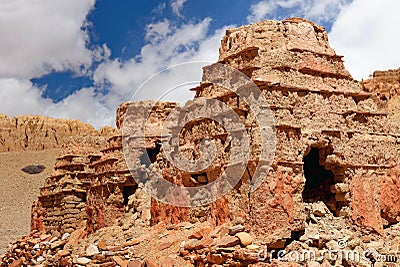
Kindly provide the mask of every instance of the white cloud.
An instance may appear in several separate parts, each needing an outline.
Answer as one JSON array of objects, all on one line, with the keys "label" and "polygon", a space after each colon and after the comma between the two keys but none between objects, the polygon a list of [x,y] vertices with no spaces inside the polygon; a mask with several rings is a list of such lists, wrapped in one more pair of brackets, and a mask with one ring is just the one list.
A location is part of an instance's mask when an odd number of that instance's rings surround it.
[{"label": "white cloud", "polygon": [[28,80],[19,80],[15,78],[0,78],[0,94],[1,112],[10,116],[16,116],[25,114],[40,115],[61,118],[69,118],[78,119],[82,121],[90,123],[96,127],[99,128],[105,125],[114,125],[115,109],[110,109],[102,102],[106,96],[96,93],[93,88],[84,88],[67,97],[67,98],[58,103],[54,103],[51,99],[42,98],[43,88],[36,87]]},{"label": "white cloud", "polygon": [[159,42],[166,38],[168,34],[170,34],[173,29],[171,29],[171,26],[169,20],[165,19],[164,20],[156,23],[153,23],[146,25],[146,32],[145,39],[150,42],[155,43]]},{"label": "white cloud", "polygon": [[[0,112],[11,116],[25,114],[36,114],[61,118],[72,118],[87,122],[99,128],[105,125],[114,125],[116,108],[124,101],[129,101],[137,89],[141,86],[144,81],[159,71],[168,67],[185,62],[200,61],[216,62],[218,58],[218,50],[221,39],[225,32],[226,26],[209,34],[211,19],[207,18],[197,23],[189,23],[178,26],[167,20],[146,26],[146,44],[142,48],[140,54],[126,61],[122,61],[118,59],[104,61],[95,71],[93,77],[97,88],[83,88],[57,103],[53,103],[52,99],[44,99],[42,95],[43,88],[37,88],[26,78],[0,78]],[[199,63],[195,65],[181,65],[156,77],[142,89],[135,99],[158,99],[168,90],[187,81],[201,81],[201,66],[206,63]],[[162,101],[178,101],[183,102],[193,97],[193,93],[187,89],[198,85],[194,83],[190,86],[182,86],[163,97]],[[101,51],[107,55],[111,52],[105,47]]]},{"label": "white cloud", "polygon": [[93,61],[99,61],[110,56],[111,52],[106,45],[87,49],[88,33],[81,29],[87,26],[86,17],[94,5],[95,0],[84,1],[80,0],[2,0],[0,4],[0,34],[1,38],[0,47],[0,112],[12,116],[27,114],[42,115],[65,118],[74,118],[92,123],[97,127],[113,123],[115,110],[109,110],[103,101],[104,96],[95,92],[94,88],[83,88],[60,102],[56,104],[51,100],[43,97],[44,88],[39,88],[33,85],[30,79],[40,76],[53,71],[63,71],[68,70],[80,73],[92,65]]},{"label": "white cloud", "polygon": [[250,7],[250,14],[247,18],[248,22],[253,22],[260,21],[266,19],[275,19],[279,9],[286,10],[290,14],[287,16],[298,16],[306,18],[312,20],[316,22],[329,22],[334,20],[342,8],[344,6],[350,2],[350,0],[263,0],[255,4]]},{"label": "white cloud", "polygon": [[[197,23],[190,23],[179,26],[174,25],[170,21],[166,20],[146,26],[146,36],[147,44],[143,46],[139,55],[125,62],[118,60],[107,61],[99,66],[94,75],[95,82],[100,85],[106,85],[109,92],[108,97],[106,101],[109,106],[116,106],[122,101],[126,101],[130,99],[135,92],[142,84],[145,80],[161,70],[174,65],[186,62],[201,61],[216,62],[218,59],[218,50],[221,39],[225,32],[226,26],[216,31],[210,35],[208,32],[211,20],[207,18]],[[158,77],[159,81],[157,86],[140,91],[140,99],[157,99],[166,90],[178,84],[182,81],[182,77],[196,77],[201,81],[201,68],[197,69],[199,70],[179,68],[181,72],[169,72],[168,75],[162,75]],[[182,88],[182,90],[173,92],[165,100],[185,101],[194,95]]]},{"label": "white cloud", "polygon": [[251,14],[247,17],[248,22],[255,22],[260,21],[267,18],[267,16],[271,16],[275,11],[277,7],[277,3],[271,3],[267,1],[260,1],[260,2],[251,6],[250,9]]},{"label": "white cloud", "polygon": [[368,78],[369,74],[378,69],[382,70],[400,67],[400,55],[399,51],[400,43],[400,18],[397,11],[400,10],[400,1],[396,0],[385,0],[381,1],[369,0],[355,0],[353,3],[341,11],[335,22],[329,35],[332,47],[340,54],[345,56],[345,66],[356,79]]},{"label": "white cloud", "polygon": [[152,10],[152,14],[153,13],[157,15],[161,15],[165,9],[166,7],[166,3],[164,2],[162,3],[160,3],[157,7]]},{"label": "white cloud", "polygon": [[[125,61],[119,59],[109,60],[110,50],[105,46],[96,48],[91,51],[85,47],[88,36],[81,28],[87,14],[93,6],[93,1],[67,0],[70,5],[62,5],[63,12],[57,9],[50,2],[49,7],[39,7],[34,4],[44,0],[30,2],[18,1],[3,1],[0,5],[0,31],[2,37],[0,44],[0,112],[10,115],[31,114],[40,114],[54,117],[73,118],[91,123],[96,127],[114,124],[115,110],[121,102],[128,101],[145,80],[164,68],[185,62],[198,61],[216,62],[218,58],[218,50],[221,39],[229,25],[210,33],[211,18],[179,25],[170,20],[165,19],[145,26],[145,45],[141,48],[140,53]],[[345,56],[347,67],[356,78],[365,77],[376,69],[396,68],[400,59],[400,54],[396,52],[400,44],[400,23],[396,13],[400,6],[396,0],[385,0],[385,4],[370,0],[357,0],[343,8],[347,1],[343,0],[328,0],[324,1],[310,0],[273,0],[260,2],[252,7],[248,20],[259,19],[276,14],[276,10],[285,9],[315,21],[335,21],[330,34],[331,45],[340,53]],[[82,65],[89,66],[95,60],[105,59],[93,73],[96,88],[83,88],[58,103],[42,97],[43,88],[35,87],[29,80],[50,70],[72,69],[79,71]],[[185,81],[201,79],[201,69],[181,65],[173,70],[161,74],[136,96],[141,99],[157,99],[167,90]],[[162,100],[177,100],[182,102],[192,96],[185,87],[171,93]],[[24,22],[20,15],[25,13],[28,22]],[[30,26],[30,32],[22,29],[36,23],[40,24]],[[67,3],[60,0],[50,0],[59,3]],[[44,19],[50,9],[53,13]],[[33,13],[29,16],[28,7]],[[25,3],[27,8],[18,4]]]},{"label": "white cloud", "polygon": [[177,15],[177,16],[181,16],[181,13],[180,13],[184,6],[184,4],[188,1],[186,0],[174,0],[170,3],[173,13]]},{"label": "white cloud", "polygon": [[103,100],[108,97],[98,93],[97,93],[94,88],[84,88],[75,92],[57,104],[53,104],[49,105],[44,112],[44,115],[53,117],[78,119],[91,124],[97,128],[107,125],[114,126],[115,124],[115,113],[116,109],[109,107]]},{"label": "white cloud", "polygon": [[98,51],[94,52],[89,50],[85,46],[88,40],[88,36],[86,32],[81,30],[88,12],[93,8],[95,0],[89,0],[85,1],[79,0],[4,0],[0,2],[0,34],[1,38],[0,47],[0,77],[7,77],[28,78],[37,77],[54,70],[56,71],[73,70],[77,72],[91,65],[94,54],[99,55]]},{"label": "white cloud", "polygon": [[0,78],[0,102],[1,112],[6,114],[10,116],[14,116],[24,114],[43,114],[48,106],[52,104],[51,100],[43,98],[41,89],[32,85],[31,81],[23,81],[13,78]]}]

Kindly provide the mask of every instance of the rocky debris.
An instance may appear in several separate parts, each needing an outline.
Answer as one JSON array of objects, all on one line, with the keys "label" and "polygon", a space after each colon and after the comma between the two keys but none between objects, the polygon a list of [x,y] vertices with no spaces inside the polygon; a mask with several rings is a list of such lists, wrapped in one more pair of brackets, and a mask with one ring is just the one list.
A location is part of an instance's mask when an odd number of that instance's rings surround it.
[{"label": "rocky debris", "polygon": [[[82,234],[82,230],[78,230],[69,235],[61,235],[57,232],[50,234],[42,234],[34,231],[29,237],[22,238],[16,241],[5,256],[1,259],[2,264],[32,266],[36,264],[49,265],[72,266],[76,264],[87,266],[189,266],[240,266],[288,266],[371,266],[372,259],[386,259],[383,266],[394,267],[400,263],[400,257],[398,250],[400,243],[400,224],[394,225],[389,228],[385,229],[388,238],[383,240],[379,234],[364,235],[357,226],[351,226],[346,219],[325,214],[325,215],[307,219],[306,231],[285,244],[280,249],[273,249],[259,239],[246,232],[241,232],[234,235],[229,235],[228,230],[232,226],[228,225],[212,227],[207,223],[200,223],[193,225],[176,224],[174,229],[166,230],[164,225],[155,226],[151,228],[145,227],[137,227],[126,230],[118,227],[106,227],[87,237]],[[245,246],[239,239],[241,235],[252,240],[253,244]],[[369,257],[362,257],[364,252]],[[201,238],[197,239],[192,237],[199,237],[202,232]]]},{"label": "rocky debris", "polygon": [[[71,249],[71,245],[79,242],[82,237],[73,240],[73,235],[62,238],[56,234],[51,235],[47,234],[42,234],[38,232],[33,232],[29,237],[25,237],[18,240],[14,244],[10,246],[10,249],[1,260],[1,266],[34,266],[38,265],[45,266],[75,266],[76,264],[86,266],[146,266],[143,261],[135,259],[131,249],[136,245],[141,241],[128,241],[118,246],[107,246],[100,248],[93,244],[88,245],[86,249],[78,252]],[[153,264],[156,267],[161,265]]]},{"label": "rocky debris", "polygon": [[21,169],[21,171],[25,172],[29,174],[38,174],[44,171],[46,167],[47,166],[41,165],[28,165]]},{"label": "rocky debris", "polygon": [[246,228],[242,225],[237,225],[233,226],[229,228],[228,227],[228,231],[229,235],[234,235],[240,232],[243,232],[245,229]]},{"label": "rocky debris", "polygon": [[[236,232],[244,229],[244,226],[240,225],[230,227],[222,226],[213,229],[213,231],[208,231],[207,227],[189,236],[190,239],[186,240],[181,247],[179,255],[195,266],[208,266],[214,264],[225,266],[246,266],[251,263],[255,263],[259,261],[257,256],[260,246],[252,245],[253,238],[248,232]],[[198,232],[209,233],[205,235],[198,235]],[[200,237],[195,239],[194,237]]]},{"label": "rocky debris", "polygon": [[248,233],[244,232],[240,232],[235,235],[239,240],[241,245],[245,247],[246,247],[252,244],[253,240],[253,237]]},{"label": "rocky debris", "polygon": [[[273,248],[256,238],[256,244],[248,245],[240,244],[234,240],[234,236],[213,237],[214,243],[209,242],[207,247],[199,246],[201,240],[186,240],[180,251],[180,256],[189,261],[195,266],[206,266],[216,264],[223,266],[278,266],[274,264],[282,264],[282,266],[371,266],[372,258],[385,260],[383,266],[397,266],[400,262],[400,257],[398,249],[400,245],[400,238],[383,240],[378,234],[371,234],[368,239],[357,226],[351,226],[345,218],[332,216],[329,212],[317,217],[307,217],[308,222],[305,232],[287,242],[280,248]],[[394,236],[399,234],[399,224],[386,231]],[[253,237],[248,232],[235,233],[239,238],[244,236],[253,242]],[[314,209],[310,209],[308,216],[313,216]],[[371,257],[363,257],[364,253],[370,253]],[[326,209],[320,203],[319,208]],[[202,238],[211,238],[211,234]]]},{"label": "rocky debris", "polygon": [[99,254],[99,250],[96,245],[92,245],[94,244],[90,245],[89,245],[86,250],[86,255],[89,256],[93,256]]}]

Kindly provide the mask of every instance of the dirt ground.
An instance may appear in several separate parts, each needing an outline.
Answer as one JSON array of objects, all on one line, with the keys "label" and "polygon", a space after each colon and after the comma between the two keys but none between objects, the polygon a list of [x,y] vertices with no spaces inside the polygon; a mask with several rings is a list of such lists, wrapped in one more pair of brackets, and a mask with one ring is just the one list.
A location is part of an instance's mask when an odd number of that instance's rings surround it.
[{"label": "dirt ground", "polygon": [[[19,236],[28,234],[30,230],[30,222],[31,206],[34,200],[36,200],[39,193],[39,188],[43,186],[46,177],[53,171],[53,167],[56,159],[59,154],[59,149],[50,149],[52,150],[36,151],[10,152],[0,153],[0,255],[3,254],[8,243],[14,240]],[[43,165],[47,167],[41,174],[28,174],[20,170],[27,165]]]}]

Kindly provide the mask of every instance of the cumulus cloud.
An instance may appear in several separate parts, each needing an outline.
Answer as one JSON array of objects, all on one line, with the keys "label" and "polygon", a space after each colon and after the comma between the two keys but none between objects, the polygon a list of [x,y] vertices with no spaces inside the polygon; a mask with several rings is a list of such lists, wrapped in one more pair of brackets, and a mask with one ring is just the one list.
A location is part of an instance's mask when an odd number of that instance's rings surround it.
[{"label": "cumulus cloud", "polygon": [[247,17],[248,22],[251,22],[249,23],[260,21],[267,18],[267,16],[271,16],[275,11],[277,7],[276,3],[270,3],[267,1],[262,1],[251,6],[250,9],[251,14]]},{"label": "cumulus cloud", "polygon": [[275,19],[280,10],[285,10],[292,17],[297,16],[306,18],[320,23],[323,22],[330,22],[334,20],[344,5],[345,6],[352,0],[263,0],[250,7],[250,13],[247,19],[250,23],[266,19]]},{"label": "cumulus cloud", "polygon": [[82,88],[58,103],[49,105],[47,107],[43,114],[47,116],[65,118],[74,118],[91,124],[97,128],[107,125],[114,126],[115,124],[115,108],[109,106],[104,102],[107,96],[96,91],[95,88]]},{"label": "cumulus cloud", "polygon": [[27,80],[23,81],[13,78],[0,78],[0,98],[1,112],[6,114],[10,116],[14,116],[24,114],[43,114],[48,106],[52,104],[52,101],[49,99],[44,99],[42,96],[42,88],[34,87],[31,82]]},{"label": "cumulus cloud", "polygon": [[[201,67],[207,64],[218,60],[218,50],[221,39],[229,25],[210,33],[209,31],[211,19],[206,18],[196,23],[190,22],[179,26],[168,20],[164,20],[150,24],[145,27],[146,32],[145,37],[146,43],[139,54],[125,61],[118,59],[108,60],[98,66],[93,75],[97,90],[86,87],[46,110],[47,114],[56,114],[62,117],[68,116],[80,119],[91,123],[97,127],[114,124],[115,110],[123,101],[148,99],[155,100],[185,102],[193,97],[193,93],[188,90],[196,86],[201,79],[202,71]],[[197,62],[193,64],[181,64],[187,62]],[[162,71],[172,66],[176,66],[171,69]],[[153,76],[160,71],[159,75]]]},{"label": "cumulus cloud", "polygon": [[0,34],[1,38],[0,47],[0,77],[15,77],[29,79],[33,77],[38,77],[52,71],[57,71],[72,70],[76,72],[82,71],[90,66],[94,57],[99,55],[99,50],[92,51],[87,48],[88,36],[87,32],[81,29],[84,25],[87,14],[93,8],[95,0],[38,0],[34,1],[26,0],[6,0],[0,2]]},{"label": "cumulus cloud", "polygon": [[[3,60],[0,64],[0,100],[1,112],[9,115],[36,114],[64,118],[75,118],[92,124],[96,127],[114,124],[115,110],[121,102],[128,101],[145,80],[161,70],[173,65],[194,61],[215,62],[218,58],[219,43],[224,33],[224,27],[214,32],[209,33],[211,18],[206,18],[200,21],[181,24],[165,19],[145,26],[145,44],[138,55],[124,61],[120,59],[109,60],[110,50],[105,46],[88,49],[88,33],[81,29],[86,23],[85,18],[94,5],[94,1],[68,0],[48,0],[28,1],[19,0],[2,2],[0,8],[0,34],[10,38],[4,38],[5,42],[0,43],[0,56]],[[97,60],[103,61],[93,72],[94,87],[80,89],[56,104],[50,99],[43,98],[42,94],[45,88],[35,87],[29,79],[54,71],[72,70],[78,72],[90,66]],[[194,66],[181,66],[165,72],[153,79],[152,88],[143,89],[136,95],[136,99],[159,99],[165,91],[185,82],[201,80],[202,62]],[[188,89],[195,84],[188,84],[163,96],[162,100],[179,101],[183,102],[194,96]],[[179,13],[186,1],[179,1],[170,2],[174,12]]]},{"label": "cumulus cloud", "polygon": [[21,80],[13,78],[0,78],[0,94],[1,112],[10,116],[16,116],[26,114],[41,115],[60,118],[69,118],[78,119],[90,123],[98,128],[107,125],[114,125],[115,109],[110,109],[103,103],[105,96],[96,92],[94,88],[84,88],[74,93],[58,103],[54,103],[51,99],[43,98],[42,94],[44,89],[35,86],[28,80]]},{"label": "cumulus cloud", "polygon": [[375,70],[379,69],[383,70],[400,67],[400,55],[399,51],[400,43],[400,18],[397,11],[400,10],[400,2],[396,0],[385,0],[381,1],[369,0],[355,0],[353,3],[341,11],[333,25],[329,36],[332,47],[340,54],[345,56],[345,65],[355,79],[367,78]]},{"label": "cumulus cloud", "polygon": [[177,15],[177,16],[181,16],[181,13],[180,13],[184,6],[184,4],[188,1],[186,0],[174,0],[170,2],[170,3],[173,13]]},{"label": "cumulus cloud", "polygon": [[[201,79],[201,66],[218,60],[218,49],[221,39],[229,25],[224,26],[214,32],[210,32],[211,18],[206,18],[196,22],[177,23],[172,20],[164,19],[145,26],[145,44],[138,55],[134,55],[129,59],[108,59],[111,52],[106,46],[88,49],[88,35],[82,28],[87,14],[93,6],[93,1],[69,0],[51,0],[58,4],[45,0],[30,1],[14,0],[0,3],[0,33],[2,37],[0,44],[0,112],[10,115],[37,114],[58,117],[79,119],[90,123],[97,127],[114,124],[115,110],[121,102],[130,100],[134,94],[136,99],[159,99],[162,95],[162,100],[183,102],[193,96],[188,90],[196,84],[182,84],[189,81],[197,81]],[[400,7],[396,0],[386,0],[380,4],[372,0],[356,0],[350,4],[344,0],[327,0],[323,1],[311,0],[264,0],[252,6],[248,21],[257,20],[280,13],[281,9],[287,9],[298,15],[317,21],[335,21],[329,35],[333,48],[345,56],[347,67],[356,78],[365,77],[375,69],[397,68],[400,58],[397,49],[400,45],[400,38],[396,33],[400,31],[400,24],[396,12]],[[82,88],[58,103],[42,97],[44,88],[35,87],[30,81],[31,78],[56,70],[72,70],[78,73],[99,59],[103,61],[91,74],[95,84],[93,88]],[[141,87],[148,78],[166,68],[178,64],[178,66],[163,72]],[[201,61],[192,65],[180,65],[181,63]],[[175,1],[177,5],[184,5],[185,1]],[[166,90],[176,88],[167,94],[163,95]],[[47,4],[41,5],[34,5],[42,2]],[[25,14],[27,22],[22,18]]]},{"label": "cumulus cloud", "polygon": [[56,104],[52,100],[43,97],[44,88],[35,87],[30,80],[54,71],[72,71],[79,75],[88,74],[86,71],[94,61],[99,61],[109,57],[111,52],[106,45],[88,48],[89,39],[88,34],[84,29],[87,25],[86,16],[94,6],[95,0],[82,1],[78,0],[38,0],[34,1],[24,0],[8,0],[0,2],[0,33],[1,37],[0,48],[0,112],[12,116],[27,114],[34,114],[65,118],[74,118],[89,122],[99,127],[105,124],[113,124],[115,110],[111,111],[102,103],[104,95],[97,93],[94,88],[84,88],[76,92],[62,101]]},{"label": "cumulus cloud", "polygon": [[[143,89],[137,94],[135,99],[151,99],[156,100],[167,90],[183,82],[182,78],[189,80],[201,81],[201,66],[207,64],[203,61],[210,62],[214,62],[218,60],[218,48],[226,27],[221,28],[210,34],[209,29],[211,19],[207,18],[197,23],[189,23],[178,26],[167,20],[147,25],[146,30],[146,38],[147,44],[143,46],[139,55],[127,61],[122,62],[118,59],[108,61],[100,65],[94,73],[94,79],[97,85],[107,88],[108,96],[106,101],[109,106],[116,106],[123,100],[129,100],[136,92],[139,87],[150,77],[154,74],[168,67],[186,62],[202,61],[204,62],[196,65],[191,65],[189,69],[184,67],[178,67],[173,71],[164,73],[157,77],[157,84],[151,88]],[[185,88],[181,88],[162,100],[172,100],[184,102],[194,96]]]}]

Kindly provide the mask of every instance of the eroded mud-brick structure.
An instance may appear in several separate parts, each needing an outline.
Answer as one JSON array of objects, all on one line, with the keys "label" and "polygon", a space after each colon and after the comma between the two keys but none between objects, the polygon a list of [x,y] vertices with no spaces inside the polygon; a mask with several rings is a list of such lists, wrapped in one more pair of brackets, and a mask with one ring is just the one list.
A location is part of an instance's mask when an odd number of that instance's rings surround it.
[{"label": "eroded mud-brick structure", "polygon": [[[146,170],[154,160],[160,149],[157,142],[161,137],[161,133],[160,126],[170,111],[174,109],[177,105],[176,103],[155,103],[147,101],[148,102],[128,103],[124,103],[118,108],[116,122],[119,134],[108,139],[108,146],[100,151],[102,156],[91,164],[90,168],[93,172],[90,177],[90,185],[87,189],[87,196],[88,227],[89,233],[105,226],[110,226],[115,223],[115,219],[122,216],[126,212],[128,205],[132,212],[136,213],[138,223],[149,224],[150,220],[150,197],[144,195],[138,187],[137,181],[141,179],[133,179],[132,174],[138,178],[142,176],[146,176]],[[146,144],[137,148],[135,155],[130,155],[136,159],[138,163],[137,168],[133,169],[129,169],[125,161],[122,144],[122,126],[124,122],[125,116],[133,116],[127,119],[125,123],[132,122],[138,125],[131,125],[134,129],[140,125],[139,119],[142,116],[143,110],[154,105],[147,128]],[[127,115],[125,115],[128,105],[132,112]],[[131,196],[132,202],[128,201]],[[133,139],[138,138],[133,135]],[[149,158],[145,156],[149,154]]]},{"label": "eroded mud-brick structure", "polygon": [[91,162],[101,156],[100,149],[105,146],[105,137],[86,136],[73,138],[68,144],[62,148],[61,155],[57,160],[54,169],[56,170],[46,180],[44,187],[40,191],[40,195],[37,201],[33,204],[31,229],[35,229],[48,231],[71,232],[76,229],[85,225],[87,215],[86,211],[87,189],[91,184],[89,178],[92,172],[90,166]]},{"label": "eroded mud-brick structure", "polygon": [[[358,224],[379,232],[383,232],[383,227],[399,221],[400,202],[398,197],[399,161],[399,127],[389,123],[388,115],[381,102],[373,100],[372,94],[363,91],[358,82],[353,79],[344,67],[342,57],[337,55],[328,43],[326,32],[322,27],[301,19],[289,19],[282,22],[268,21],[228,30],[221,43],[219,62],[240,70],[251,78],[258,86],[267,100],[274,114],[277,140],[276,153],[273,166],[266,174],[266,180],[259,189],[248,195],[249,185],[257,159],[253,153],[246,173],[237,187],[224,198],[213,204],[203,215],[216,216],[223,221],[240,217],[249,224],[256,235],[273,243],[283,239],[290,239],[293,234],[304,229],[305,217],[305,203],[323,201],[336,216],[346,216]],[[209,83],[204,83],[196,89],[196,97],[215,98],[226,103],[238,112],[246,126],[251,126],[253,118],[249,109],[238,96],[228,90]],[[185,147],[198,148],[198,136],[206,136],[210,133],[218,133],[212,136],[221,142],[221,147],[228,146],[220,129],[206,120],[201,120],[183,134],[186,142]],[[208,181],[216,179],[218,168],[212,168],[194,177],[206,176]],[[260,142],[258,133],[250,128],[252,152]],[[221,158],[220,170],[228,163]],[[166,215],[165,221],[175,221]],[[213,76],[205,68],[205,75]],[[185,214],[190,217],[189,209]],[[202,80],[210,80],[209,76]],[[158,210],[168,209],[163,207]]]},{"label": "eroded mud-brick structure", "polygon": [[[385,99],[377,99],[374,92],[368,92],[345,70],[342,59],[329,45],[325,29],[304,19],[289,19],[282,21],[265,21],[233,29],[228,29],[221,43],[219,63],[237,69],[249,77],[260,89],[274,115],[276,139],[276,149],[273,164],[262,169],[265,180],[256,191],[249,191],[256,166],[264,163],[259,161],[261,137],[250,108],[239,96],[215,83],[203,82],[196,89],[196,98],[201,97],[222,101],[236,111],[250,138],[250,159],[240,182],[225,196],[207,206],[192,208],[175,207],[144,197],[143,192],[131,175],[145,181],[151,171],[157,171],[172,182],[190,187],[207,184],[217,179],[230,163],[231,142],[221,125],[209,119],[197,119],[188,124],[180,133],[180,149],[188,159],[196,159],[200,156],[199,143],[206,137],[214,140],[218,151],[215,161],[206,169],[199,172],[183,172],[168,162],[160,146],[163,136],[160,129],[167,116],[177,105],[173,103],[157,103],[147,123],[147,132],[144,146],[140,146],[129,155],[137,159],[137,169],[131,170],[126,166],[122,148],[122,133],[108,140],[108,146],[95,154],[84,157],[84,164],[73,170],[75,176],[83,185],[77,186],[82,194],[77,220],[86,220],[88,232],[115,223],[115,218],[121,217],[128,212],[135,213],[140,222],[154,224],[159,222],[174,223],[185,221],[212,221],[215,225],[234,220],[246,224],[255,237],[272,246],[279,247],[305,229],[307,204],[322,200],[335,216],[345,217],[363,228],[382,234],[384,227],[400,221],[399,179],[400,175],[400,130],[388,118]],[[43,227],[47,231],[55,229],[65,231],[70,229],[53,227],[64,224],[64,217],[50,217],[47,196],[49,189],[44,188],[34,209],[33,216],[35,222],[43,222],[40,227],[34,222],[33,229]],[[121,131],[127,107],[131,106],[136,112],[129,112],[131,127],[141,124],[139,113],[155,103],[145,102],[125,103],[117,110],[117,126]],[[219,75],[208,66],[204,70],[204,81],[209,81]],[[47,186],[55,186],[55,177],[49,177]],[[59,159],[72,161],[77,158],[66,155]],[[76,190],[64,195],[75,196]],[[133,140],[138,137],[131,135],[127,140]],[[63,191],[54,188],[55,195]],[[136,201],[133,206],[131,199]]]}]

